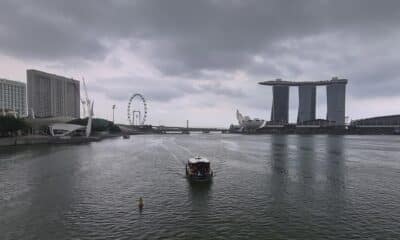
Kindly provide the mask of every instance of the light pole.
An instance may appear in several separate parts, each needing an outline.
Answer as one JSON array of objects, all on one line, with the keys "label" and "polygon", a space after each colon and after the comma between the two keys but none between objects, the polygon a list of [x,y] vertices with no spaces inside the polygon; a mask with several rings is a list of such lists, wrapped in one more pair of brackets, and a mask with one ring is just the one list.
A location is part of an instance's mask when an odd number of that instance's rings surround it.
[{"label": "light pole", "polygon": [[112,105],[113,117],[113,124],[114,122],[114,112],[116,105],[114,105],[116,104]]}]

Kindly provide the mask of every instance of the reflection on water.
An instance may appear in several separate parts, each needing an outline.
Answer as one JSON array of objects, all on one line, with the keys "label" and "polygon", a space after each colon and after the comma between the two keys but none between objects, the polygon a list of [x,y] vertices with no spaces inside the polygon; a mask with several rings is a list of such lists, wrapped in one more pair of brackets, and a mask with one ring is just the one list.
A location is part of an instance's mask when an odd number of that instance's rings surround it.
[{"label": "reflection on water", "polygon": [[274,202],[279,205],[284,203],[284,199],[287,192],[287,184],[289,172],[287,165],[288,157],[287,135],[277,135],[273,137],[271,143],[271,169],[272,167],[271,182],[272,192],[271,194],[274,198]]},{"label": "reflection on water", "polygon": [[188,179],[189,191],[190,195],[189,196],[189,202],[192,202],[193,211],[197,211],[196,212],[208,214],[208,207],[211,196],[212,181],[208,182],[190,182]]},{"label": "reflection on water", "polygon": [[315,137],[307,135],[302,136],[298,136],[296,143],[298,147],[297,157],[298,165],[297,171],[298,171],[297,175],[298,183],[297,196],[305,205],[311,204],[315,201],[314,197],[314,193],[316,186],[316,164],[318,156],[315,149],[317,144]]},{"label": "reflection on water", "polygon": [[339,199],[344,194],[345,184],[345,159],[344,136],[330,136],[326,138],[327,156],[326,162],[327,162],[326,170],[327,182],[327,192],[331,193]]},{"label": "reflection on water", "polygon": [[347,205],[347,200],[345,196],[346,185],[345,184],[345,159],[344,136],[330,136],[326,138],[326,168],[325,166],[326,182],[324,192],[325,202],[328,202],[330,204],[326,204],[327,210],[326,209],[327,218],[330,223],[335,226],[337,231],[344,232],[348,226],[344,225],[342,217]]},{"label": "reflection on water", "polygon": [[[400,150],[398,136],[325,136],[271,135],[255,136],[220,134],[197,135],[135,136],[128,140],[116,139],[83,145],[37,146],[22,146],[0,149],[0,239],[238,239],[400,239],[400,192],[398,187],[400,183]],[[211,183],[190,183],[185,177],[184,163],[196,153],[209,158],[216,175]],[[141,195],[144,199],[144,210],[140,213],[136,201]]]}]

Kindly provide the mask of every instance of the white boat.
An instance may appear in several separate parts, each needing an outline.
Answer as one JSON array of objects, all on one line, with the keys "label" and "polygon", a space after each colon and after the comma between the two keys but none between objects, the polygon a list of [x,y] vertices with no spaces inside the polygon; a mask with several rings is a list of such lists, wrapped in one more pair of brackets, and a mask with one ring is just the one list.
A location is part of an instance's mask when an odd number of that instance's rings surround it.
[{"label": "white boat", "polygon": [[195,156],[197,157],[190,158],[187,163],[186,166],[186,175],[190,180],[195,181],[209,181],[212,179],[213,173],[210,166],[210,161],[207,159],[199,156]]}]

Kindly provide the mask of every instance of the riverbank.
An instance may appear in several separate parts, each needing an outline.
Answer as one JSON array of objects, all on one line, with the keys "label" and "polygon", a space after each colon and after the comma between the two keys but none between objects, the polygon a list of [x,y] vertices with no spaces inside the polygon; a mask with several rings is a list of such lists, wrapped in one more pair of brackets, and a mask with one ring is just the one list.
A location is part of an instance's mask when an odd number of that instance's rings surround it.
[{"label": "riverbank", "polygon": [[10,137],[0,138],[0,146],[11,146],[24,145],[47,144],[75,144],[93,142],[99,141],[103,139],[109,138],[120,137],[123,135],[119,134],[102,134],[94,136],[86,137],[56,137],[52,136],[34,135],[24,136]]},{"label": "riverbank", "polygon": [[321,126],[300,126],[293,124],[287,124],[289,125],[284,125],[266,126],[262,128],[250,129],[230,129],[230,133],[255,134],[284,134],[307,135],[370,135],[400,135],[400,128],[397,126],[346,126],[348,127],[340,126],[341,127],[329,126],[325,127]]}]

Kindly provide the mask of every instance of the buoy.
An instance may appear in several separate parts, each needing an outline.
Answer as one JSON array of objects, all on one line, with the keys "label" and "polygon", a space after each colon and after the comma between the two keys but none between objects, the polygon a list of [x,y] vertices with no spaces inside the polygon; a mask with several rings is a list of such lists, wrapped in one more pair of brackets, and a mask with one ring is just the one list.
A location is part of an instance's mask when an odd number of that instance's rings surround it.
[{"label": "buoy", "polygon": [[141,196],[138,201],[138,203],[139,201],[138,206],[140,210],[142,209],[144,205],[143,199]]}]

